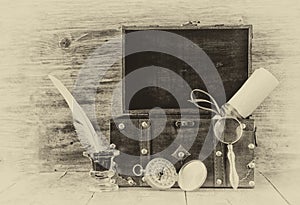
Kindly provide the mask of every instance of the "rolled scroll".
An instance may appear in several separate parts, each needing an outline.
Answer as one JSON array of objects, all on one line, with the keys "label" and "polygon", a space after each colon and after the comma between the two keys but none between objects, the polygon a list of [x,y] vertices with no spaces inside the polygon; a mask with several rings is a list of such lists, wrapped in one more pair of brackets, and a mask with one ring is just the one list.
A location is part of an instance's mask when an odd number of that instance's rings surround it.
[{"label": "rolled scroll", "polygon": [[229,100],[227,104],[228,104],[234,108],[241,116],[245,118],[252,114],[252,113],[264,100],[275,88],[279,83],[277,79],[268,71],[263,68],[262,68],[255,70],[255,71],[248,79],[233,97]]}]

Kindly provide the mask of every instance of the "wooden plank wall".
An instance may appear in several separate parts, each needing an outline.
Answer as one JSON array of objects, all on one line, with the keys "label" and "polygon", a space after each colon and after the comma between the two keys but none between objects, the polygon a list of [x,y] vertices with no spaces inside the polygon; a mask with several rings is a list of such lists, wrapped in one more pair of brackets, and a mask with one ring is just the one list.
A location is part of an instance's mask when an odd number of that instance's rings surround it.
[{"label": "wooden plank wall", "polygon": [[[140,0],[108,1],[49,0],[45,1],[16,1],[2,0],[0,10],[0,67],[1,71],[0,80],[1,112],[0,123],[1,134],[0,153],[0,171],[34,172],[38,171],[71,170],[89,170],[88,160],[84,158],[73,127],[70,111],[60,95],[50,82],[47,75],[52,74],[59,78],[71,91],[82,64],[93,50],[112,38],[119,35],[121,25],[178,25],[190,20],[200,20],[202,25],[213,24],[253,24],[254,28],[253,51],[253,68],[264,67],[273,73],[280,81],[280,85],[262,105],[255,111],[254,116],[258,128],[257,169],[283,181],[282,173],[296,173],[299,168],[299,148],[300,121],[299,96],[300,29],[297,25],[300,19],[300,5],[298,0],[282,1],[260,1],[256,0],[239,2],[231,0],[213,1],[204,0],[198,1],[183,1],[179,0],[167,1],[162,0],[144,1]],[[99,123],[104,130],[109,129],[106,121],[109,116],[111,89],[121,77],[119,61],[112,68],[101,85],[97,97],[97,102],[104,107],[97,107]],[[71,44],[68,49],[59,48],[59,43],[64,37],[72,40]]]}]

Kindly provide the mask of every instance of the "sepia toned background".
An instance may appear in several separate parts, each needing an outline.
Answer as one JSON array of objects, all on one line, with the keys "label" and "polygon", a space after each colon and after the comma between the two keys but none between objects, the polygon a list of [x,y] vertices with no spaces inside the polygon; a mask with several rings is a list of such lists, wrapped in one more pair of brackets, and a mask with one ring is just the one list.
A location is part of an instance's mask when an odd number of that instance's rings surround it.
[{"label": "sepia toned background", "polygon": [[[269,187],[258,192],[271,198],[266,203],[276,200],[278,204],[296,204],[300,202],[298,194],[300,181],[299,177],[300,165],[300,92],[300,29],[298,25],[300,20],[300,4],[298,0],[282,1],[277,0],[257,1],[236,1],[230,0],[216,1],[200,0],[202,1],[160,0],[147,1],[137,0],[111,1],[45,0],[18,1],[0,0],[0,161],[0,201],[21,204],[26,198],[20,198],[20,193],[28,197],[28,204],[32,203],[32,198],[36,190],[40,190],[41,194],[34,202],[39,204],[40,200],[47,204],[51,198],[42,198],[51,190],[60,204],[66,194],[55,195],[54,190],[69,190],[78,186],[78,193],[82,193],[82,198],[77,199],[78,204],[95,203],[102,200],[100,195],[95,196],[84,192],[84,187],[75,184],[85,180],[86,174],[89,169],[89,161],[82,156],[82,150],[74,130],[70,111],[63,99],[46,76],[50,73],[60,79],[71,91],[81,66],[92,51],[99,46],[120,34],[120,25],[178,25],[191,20],[201,21],[200,25],[229,24],[253,24],[253,32],[252,65],[253,69],[264,67],[275,75],[281,83],[276,89],[253,114],[257,127],[258,142],[256,162],[258,184],[262,178]],[[112,90],[121,77],[120,62],[117,62],[107,74],[106,78],[99,85],[97,96],[97,113],[99,124],[104,131],[108,129],[107,119],[110,115],[110,96]],[[175,204],[197,204],[197,196],[192,194],[190,199],[181,193],[175,193],[175,198],[169,193],[156,192],[157,197],[172,197]],[[215,201],[211,198],[209,202],[218,204],[234,204],[227,193],[219,192]],[[54,183],[53,189],[48,187],[49,183],[66,176],[66,183],[60,182]],[[142,199],[149,199],[149,193],[145,191],[136,195]],[[254,193],[249,197],[247,192],[242,191],[241,196],[260,199]],[[67,37],[71,44],[64,47],[60,42]],[[116,198],[127,197],[126,192],[121,192]],[[208,191],[205,196],[216,195]],[[245,202],[243,198],[238,199]]]}]

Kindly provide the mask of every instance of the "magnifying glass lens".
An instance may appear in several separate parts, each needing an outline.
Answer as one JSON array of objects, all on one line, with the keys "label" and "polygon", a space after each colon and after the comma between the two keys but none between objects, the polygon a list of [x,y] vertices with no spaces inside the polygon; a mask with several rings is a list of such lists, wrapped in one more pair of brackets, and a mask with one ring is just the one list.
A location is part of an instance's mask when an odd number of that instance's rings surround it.
[{"label": "magnifying glass lens", "polygon": [[227,117],[219,119],[215,124],[214,129],[215,136],[222,142],[226,144],[230,144],[234,143],[239,140],[242,134],[242,126],[240,122],[237,119],[233,118],[225,118]]}]

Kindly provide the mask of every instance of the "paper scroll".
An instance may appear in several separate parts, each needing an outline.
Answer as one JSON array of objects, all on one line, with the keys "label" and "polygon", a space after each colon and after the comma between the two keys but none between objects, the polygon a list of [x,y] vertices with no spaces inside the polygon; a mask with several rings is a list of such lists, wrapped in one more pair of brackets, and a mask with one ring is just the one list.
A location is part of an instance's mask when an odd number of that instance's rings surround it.
[{"label": "paper scroll", "polygon": [[262,68],[255,70],[255,71],[238,91],[228,102],[241,116],[245,118],[249,116],[263,101],[275,88],[279,83],[277,79],[268,71],[263,68]]}]

